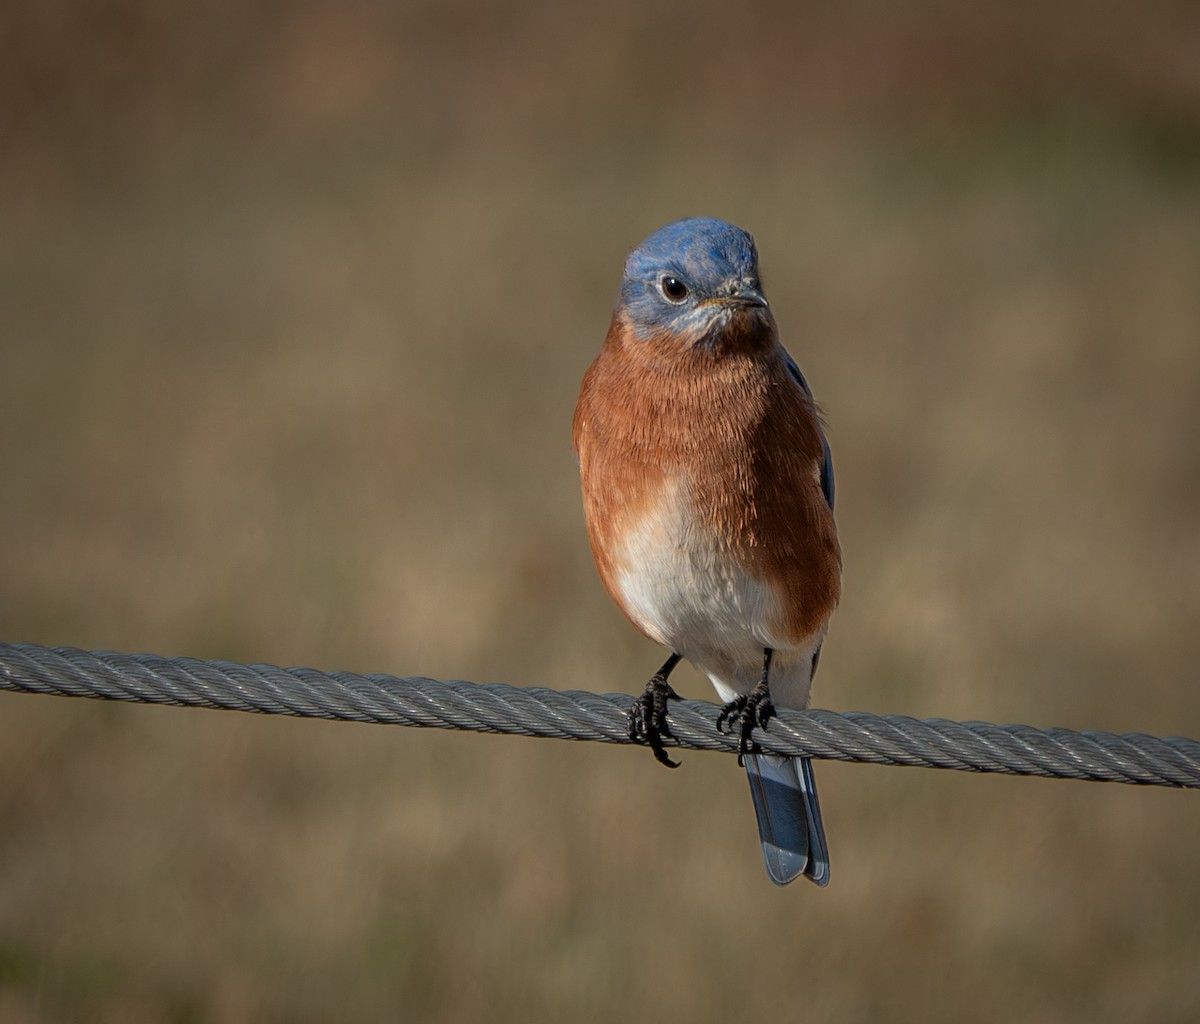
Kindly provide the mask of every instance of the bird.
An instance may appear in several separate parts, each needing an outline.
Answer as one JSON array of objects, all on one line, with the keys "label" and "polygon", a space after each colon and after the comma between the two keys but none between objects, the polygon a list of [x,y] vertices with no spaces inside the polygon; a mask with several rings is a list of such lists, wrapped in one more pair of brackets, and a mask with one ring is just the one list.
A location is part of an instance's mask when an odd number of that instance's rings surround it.
[{"label": "bird", "polygon": [[600,352],[584,376],[571,426],[589,544],[603,586],[631,624],[671,653],[634,702],[629,718],[631,738],[649,745],[661,764],[678,767],[665,753],[668,701],[680,698],[667,680],[684,658],[708,676],[724,706],[716,723],[721,731],[738,731],[738,761],[747,771],[768,878],[781,886],[803,875],[821,887],[829,881],[829,854],[810,758],[763,754],[752,739],[753,728],[766,728],[777,707],[806,709],[828,625],[841,596],[842,555],[833,515],[835,472],[822,418],[805,377],[781,343],[775,318],[762,288],[755,242],[747,231],[719,219],[694,216],[657,229],[628,254],[616,305]]}]

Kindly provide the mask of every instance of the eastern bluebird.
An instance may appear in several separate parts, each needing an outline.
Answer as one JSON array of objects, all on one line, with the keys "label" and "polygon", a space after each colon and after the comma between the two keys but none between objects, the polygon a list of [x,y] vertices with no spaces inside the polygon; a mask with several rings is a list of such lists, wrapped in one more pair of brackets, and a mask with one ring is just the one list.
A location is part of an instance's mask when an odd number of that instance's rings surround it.
[{"label": "eastern bluebird", "polygon": [[584,377],[572,427],[590,544],[601,580],[632,625],[672,652],[633,706],[630,736],[646,739],[660,762],[675,767],[663,749],[667,698],[679,698],[666,680],[682,657],[707,674],[725,705],[717,724],[739,729],[739,761],[747,769],[768,874],[780,886],[803,874],[822,887],[829,879],[828,854],[810,759],[759,754],[750,739],[754,725],[765,728],[777,705],[805,709],[829,619],[840,597],[841,554],[833,518],[834,481],[831,457],[810,389],[795,363],[780,344],[777,326],[761,288],[754,242],[747,232],[717,219],[697,218],[669,223],[632,250],[603,349]]}]

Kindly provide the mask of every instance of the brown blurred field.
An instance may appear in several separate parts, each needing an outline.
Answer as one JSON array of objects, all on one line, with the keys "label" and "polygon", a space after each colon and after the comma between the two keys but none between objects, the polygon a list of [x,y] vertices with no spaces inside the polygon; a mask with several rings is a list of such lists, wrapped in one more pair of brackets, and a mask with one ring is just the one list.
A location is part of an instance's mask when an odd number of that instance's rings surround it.
[{"label": "brown blurred field", "polygon": [[[568,436],[578,380],[602,340],[626,250],[665,220],[703,212],[753,230],[784,337],[827,408],[838,473],[846,589],[819,675],[815,703],[832,708],[1199,736],[1200,713],[1200,9],[1190,3],[957,5],[944,0],[732,7],[654,1],[606,6],[415,4],[17,3],[0,29],[0,639],[602,690],[638,689],[662,657],[608,605],[588,557]],[[1200,796],[1182,792],[834,764],[819,766],[834,863],[830,889],[770,887],[759,859],[746,783],[729,758],[690,753],[672,774],[638,750],[0,695],[0,1022],[616,1021],[1189,1022],[1200,1019]],[[681,680],[689,696],[710,696],[694,672]]]}]

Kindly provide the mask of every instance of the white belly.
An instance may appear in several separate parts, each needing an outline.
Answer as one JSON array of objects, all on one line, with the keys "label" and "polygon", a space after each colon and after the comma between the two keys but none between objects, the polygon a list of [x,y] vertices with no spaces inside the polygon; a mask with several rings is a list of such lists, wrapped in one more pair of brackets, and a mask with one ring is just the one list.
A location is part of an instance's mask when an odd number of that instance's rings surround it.
[{"label": "white belly", "polygon": [[773,624],[781,620],[778,592],[767,582],[754,577],[742,568],[732,549],[697,522],[678,486],[671,486],[640,521],[626,531],[616,559],[616,584],[626,612],[650,637],[684,657],[708,674],[723,701],[750,690],[760,678],[765,647],[775,650],[770,681],[773,698],[780,706],[807,707],[813,655],[824,632],[797,644],[779,637]]}]

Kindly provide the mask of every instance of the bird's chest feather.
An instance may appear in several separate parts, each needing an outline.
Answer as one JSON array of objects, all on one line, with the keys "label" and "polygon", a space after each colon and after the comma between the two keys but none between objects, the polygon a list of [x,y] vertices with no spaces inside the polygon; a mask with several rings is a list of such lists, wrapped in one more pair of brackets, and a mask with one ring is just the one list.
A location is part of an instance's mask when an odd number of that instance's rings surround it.
[{"label": "bird's chest feather", "polygon": [[637,365],[603,354],[585,380],[576,414],[575,437],[581,468],[585,510],[593,552],[605,586],[630,620],[650,637],[682,653],[701,648],[752,658],[766,646],[785,651],[815,644],[837,600],[840,560],[833,520],[818,487],[822,442],[811,404],[779,365],[760,359],[724,360],[691,374]]},{"label": "bird's chest feather", "polygon": [[746,567],[730,537],[716,529],[695,503],[692,482],[686,474],[669,474],[644,498],[638,515],[626,517],[610,541],[611,567],[605,582],[627,616],[649,636],[672,649],[704,661],[704,652],[718,651],[757,661],[763,647],[782,645],[776,627],[781,611],[779,596],[773,586]]}]

